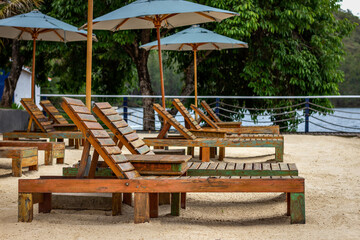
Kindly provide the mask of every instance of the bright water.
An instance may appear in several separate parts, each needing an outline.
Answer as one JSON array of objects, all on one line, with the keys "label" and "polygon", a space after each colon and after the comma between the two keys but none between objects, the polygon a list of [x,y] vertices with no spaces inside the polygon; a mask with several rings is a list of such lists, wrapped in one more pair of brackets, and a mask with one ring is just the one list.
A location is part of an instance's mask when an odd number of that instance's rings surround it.
[{"label": "bright water", "polygon": [[[324,116],[318,114],[314,114],[308,119],[310,120],[309,127],[309,132],[360,132],[360,108],[334,108],[334,114]],[[143,118],[142,108],[128,108],[129,115],[128,116],[129,121],[128,122],[131,127],[137,130],[142,130],[142,116]],[[255,124],[252,122],[247,122],[252,120],[249,115],[245,115],[243,122],[243,126],[252,126],[256,125],[259,126],[270,125],[270,123],[260,123],[263,122],[269,122],[270,118],[266,116],[259,116],[258,118],[259,124]],[[297,132],[304,132],[305,126],[304,122],[298,125]],[[184,124],[184,120],[182,116],[178,113],[175,118],[182,124]],[[160,123],[156,113],[156,129],[160,129]],[[305,119],[302,111],[297,112],[301,117],[301,119]],[[119,108],[117,112],[123,112],[123,108]],[[193,117],[195,115],[192,113]],[[314,119],[316,118],[320,120]]]}]

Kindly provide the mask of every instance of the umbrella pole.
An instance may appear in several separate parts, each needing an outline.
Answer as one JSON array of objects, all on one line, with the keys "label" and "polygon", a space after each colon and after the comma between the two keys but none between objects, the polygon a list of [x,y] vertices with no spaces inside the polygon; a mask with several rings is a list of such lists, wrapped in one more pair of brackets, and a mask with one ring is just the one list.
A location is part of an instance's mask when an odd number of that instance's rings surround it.
[{"label": "umbrella pole", "polygon": [[158,25],[156,26],[157,32],[158,49],[159,61],[160,73],[161,87],[162,101],[162,105],[165,109],[165,95],[164,84],[163,73],[162,56],[161,52],[160,37],[160,25]]},{"label": "umbrella pole", "polygon": [[[197,95],[198,97],[197,88],[197,51],[198,50],[194,49],[194,82],[195,98],[195,106],[198,107],[198,102]],[[195,112],[195,118],[197,121],[198,117],[198,116]]]},{"label": "umbrella pole", "polygon": [[31,89],[31,97],[35,104],[35,60],[36,44],[36,36],[33,36],[33,51],[32,68],[32,72]]},{"label": "umbrella pole", "polygon": [[87,47],[86,76],[86,105],[89,110],[91,109],[91,85],[92,59],[92,37],[93,25],[92,20],[93,22],[93,0],[88,0],[88,12],[87,33]]}]

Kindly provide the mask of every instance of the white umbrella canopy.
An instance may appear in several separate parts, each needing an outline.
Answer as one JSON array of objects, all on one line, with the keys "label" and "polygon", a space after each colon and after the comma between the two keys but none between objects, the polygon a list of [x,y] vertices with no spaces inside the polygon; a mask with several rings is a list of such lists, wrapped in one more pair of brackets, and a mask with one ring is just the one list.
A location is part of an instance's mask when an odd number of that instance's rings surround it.
[{"label": "white umbrella canopy", "polygon": [[[143,29],[156,28],[159,53],[160,81],[161,79],[162,106],[165,107],[165,94],[163,76],[162,60],[160,42],[160,27],[171,28],[188,25],[215,21],[219,22],[227,18],[237,15],[237,13],[207,6],[183,0],[139,0],[104,15],[93,20],[93,29],[117,31],[118,30]],[[87,24],[81,27],[86,28]]]},{"label": "white umbrella canopy", "polygon": [[[202,50],[221,50],[226,49],[245,48],[249,47],[247,43],[221,35],[206,29],[202,28],[196,25],[189,28],[167,37],[161,39],[161,47],[163,50],[184,51],[194,51],[194,77],[195,99],[195,104],[197,108],[197,60],[196,56],[197,51]],[[139,47],[147,50],[158,49],[157,40]]]},{"label": "white umbrella canopy", "polygon": [[[78,30],[78,28],[49,16],[44,14],[37,10],[34,10],[29,13],[18,15],[0,20],[0,38],[6,38],[22,40],[33,40],[33,52],[32,75],[32,83],[31,94],[33,101],[35,98],[34,94],[35,88],[35,61],[36,41],[49,41],[62,42],[83,41],[87,40],[87,32],[83,30]],[[94,40],[95,36],[93,36]]]}]

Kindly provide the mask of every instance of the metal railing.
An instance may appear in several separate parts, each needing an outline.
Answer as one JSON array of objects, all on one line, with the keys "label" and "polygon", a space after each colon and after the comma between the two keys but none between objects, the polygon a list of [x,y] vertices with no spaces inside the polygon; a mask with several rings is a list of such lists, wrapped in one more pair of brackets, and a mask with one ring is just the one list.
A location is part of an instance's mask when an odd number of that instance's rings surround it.
[{"label": "metal railing", "polygon": [[[360,95],[350,95],[346,96],[270,96],[266,97],[260,96],[200,96],[197,98],[207,100],[209,104],[214,110],[217,115],[227,121],[242,121],[246,125],[280,125],[280,129],[283,131],[291,129],[297,129],[297,131],[308,133],[311,132],[337,132],[360,133],[360,107],[352,110],[347,110],[336,108],[330,108],[313,103],[312,99],[360,99]],[[93,101],[107,101],[114,106],[118,107],[118,111],[122,114],[124,119],[137,130],[142,130],[142,122],[144,119],[143,115],[144,111],[141,103],[141,99],[146,98],[153,98],[155,101],[160,102],[161,96],[156,95],[152,96],[130,95],[92,95]],[[275,108],[253,108],[235,105],[223,102],[230,99],[236,99],[249,101],[252,100],[281,99],[293,99],[299,103]],[[49,99],[63,97],[85,98],[85,95],[65,94],[40,94],[40,97]],[[145,119],[154,122],[157,131],[161,125],[160,120],[155,113],[155,119]],[[191,99],[195,97],[191,96],[166,96],[166,99],[172,99],[176,98],[185,99]],[[182,124],[184,121],[178,113],[176,117]]]}]

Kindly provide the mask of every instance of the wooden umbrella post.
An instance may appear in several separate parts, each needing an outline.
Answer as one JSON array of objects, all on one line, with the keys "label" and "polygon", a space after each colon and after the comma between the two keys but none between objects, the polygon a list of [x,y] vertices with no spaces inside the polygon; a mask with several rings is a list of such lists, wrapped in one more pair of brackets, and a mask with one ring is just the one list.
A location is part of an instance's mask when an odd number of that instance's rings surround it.
[{"label": "wooden umbrella post", "polygon": [[31,97],[35,104],[35,58],[36,48],[36,44],[37,34],[33,34],[33,51],[32,68],[32,72],[31,89]]},{"label": "wooden umbrella post", "polygon": [[92,60],[92,40],[93,22],[92,24],[93,18],[93,0],[88,0],[88,13],[87,32],[87,56],[86,75],[86,105],[88,109],[91,109],[91,86]]},{"label": "wooden umbrella post", "polygon": [[163,70],[162,57],[160,41],[160,28],[161,24],[155,23],[155,25],[157,32],[158,49],[159,61],[160,73],[161,87],[162,101],[162,105],[164,108],[166,107],[165,102],[165,92],[164,87]]},{"label": "wooden umbrella post", "polygon": [[[194,48],[194,76],[194,82],[195,98],[195,106],[198,107],[198,102],[197,95],[198,97],[197,88],[197,50],[198,49]],[[198,118],[198,116],[195,112],[195,117],[196,121]]]}]

